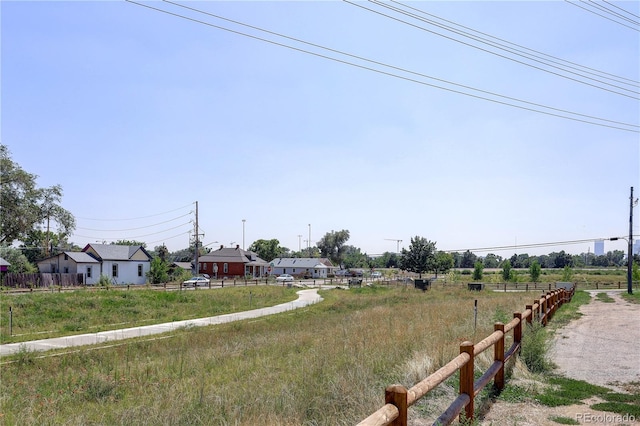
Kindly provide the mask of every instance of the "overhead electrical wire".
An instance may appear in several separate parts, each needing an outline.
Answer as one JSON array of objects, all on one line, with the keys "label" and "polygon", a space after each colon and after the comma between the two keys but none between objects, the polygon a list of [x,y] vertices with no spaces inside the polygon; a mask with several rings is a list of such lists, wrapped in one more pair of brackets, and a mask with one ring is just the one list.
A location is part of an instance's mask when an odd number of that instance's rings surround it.
[{"label": "overhead electrical wire", "polygon": [[[579,64],[533,49],[509,41],[474,29],[443,18],[408,5],[395,0],[390,0],[391,2],[399,5],[407,9],[415,11],[422,15],[431,17],[443,22],[454,25],[451,26],[430,20],[425,21],[439,27],[490,45],[495,47],[496,44],[506,50],[515,50],[518,54],[549,66],[548,62],[596,76],[620,83],[629,85],[635,87],[640,87],[640,81],[639,81],[616,75]],[[458,27],[481,36],[473,36],[470,32],[454,29]],[[387,7],[385,4],[375,0],[369,0],[372,2]]]},{"label": "overhead electrical wire", "polygon": [[635,14],[626,10],[626,9],[620,7],[606,0],[603,0],[603,3],[609,4],[609,5],[618,9],[624,12],[629,15],[633,16],[640,19],[640,15]]},{"label": "overhead electrical wire", "polygon": [[[556,117],[629,132],[639,133],[640,126],[636,125],[573,112],[530,102],[486,91],[440,79],[394,66],[375,61],[280,34],[218,16],[204,11],[166,0],[164,2],[230,22],[311,46],[384,67],[444,83],[485,94],[557,112],[545,111],[511,103],[429,83],[375,68],[314,52],[297,47],[245,33],[163,9],[158,8],[131,0],[125,0],[129,3],[193,22],[211,27],[300,52],[363,69],[427,86],[495,103]],[[573,115],[577,117],[565,116],[558,113]],[[596,122],[587,120],[583,118],[600,121]],[[631,128],[619,127],[626,126]]]},{"label": "overhead electrical wire", "polygon": [[190,211],[189,213],[161,222],[153,224],[140,227],[124,229],[99,229],[91,228],[77,227],[77,229],[93,231],[106,232],[123,232],[132,231],[136,230],[149,228],[168,223],[179,219],[192,214]]},{"label": "overhead electrical wire", "polygon": [[[582,9],[596,15],[616,23],[620,25],[635,31],[640,31],[640,23],[626,18],[624,19],[639,27],[633,27],[625,24],[616,20],[611,17],[606,16],[593,10],[589,8],[568,0],[564,1],[574,6]],[[603,8],[599,6],[595,6],[589,3],[596,3],[594,2],[588,2],[580,1],[580,2],[588,5],[602,12]],[[618,16],[618,14],[611,13],[609,10],[605,8],[610,15],[614,16]]]},{"label": "overhead electrical wire", "polygon": [[183,206],[166,212],[154,214],[146,216],[138,217],[134,218],[116,219],[112,218],[108,219],[98,219],[92,218],[76,217],[76,218],[84,220],[99,221],[130,221],[151,218],[149,217],[154,217],[159,216],[181,210],[185,208],[190,206],[192,204],[188,204],[190,205]]},{"label": "overhead electrical wire", "polygon": [[[484,48],[426,28],[422,26],[401,19],[364,6],[360,4],[347,0],[343,0],[344,2],[379,15],[450,40],[482,51],[544,72],[582,84],[606,91],[633,99],[640,100],[640,92],[635,91],[581,74],[571,70],[569,74],[574,75],[612,87],[625,91],[631,92],[634,96],[604,87],[566,75],[511,57]],[[534,61],[540,63],[540,62],[510,48],[504,47],[496,43],[488,41],[483,41],[477,37],[442,25],[418,16],[415,14],[376,0],[368,0],[372,3],[424,22],[429,23],[438,27],[489,45],[493,47]],[[556,65],[545,63],[545,65],[567,72],[567,70],[560,68]]]},{"label": "overhead electrical wire", "polygon": [[[569,245],[589,243],[596,241],[609,240],[612,238],[591,238],[589,239],[575,240],[551,242],[527,244],[517,244],[511,245],[490,247],[470,248],[451,250],[443,250],[444,252],[451,253],[458,253],[467,251],[474,252],[486,252],[497,251],[516,250],[526,248],[536,248],[560,246]],[[623,238],[621,237],[613,237],[616,238]]]},{"label": "overhead electrical wire", "polygon": [[90,239],[101,240],[120,240],[135,239],[159,234],[179,228],[186,225],[190,225],[192,222],[186,222],[171,228],[164,229],[160,231],[136,236],[121,237],[113,238],[108,238],[92,236],[88,236],[73,234],[78,237]]}]

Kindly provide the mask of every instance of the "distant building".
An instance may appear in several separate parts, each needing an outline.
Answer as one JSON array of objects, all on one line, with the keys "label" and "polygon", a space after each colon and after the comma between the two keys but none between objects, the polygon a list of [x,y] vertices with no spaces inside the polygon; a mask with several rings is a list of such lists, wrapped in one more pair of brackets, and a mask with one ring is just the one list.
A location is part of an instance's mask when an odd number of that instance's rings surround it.
[{"label": "distant building", "polygon": [[604,240],[596,240],[594,243],[594,253],[597,257],[598,256],[604,255]]}]

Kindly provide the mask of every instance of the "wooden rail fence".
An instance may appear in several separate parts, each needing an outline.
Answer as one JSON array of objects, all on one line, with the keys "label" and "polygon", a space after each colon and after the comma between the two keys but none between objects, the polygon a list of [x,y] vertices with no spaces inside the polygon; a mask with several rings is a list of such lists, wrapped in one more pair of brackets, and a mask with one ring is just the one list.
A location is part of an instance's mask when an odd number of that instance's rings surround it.
[{"label": "wooden rail fence", "polygon": [[[358,426],[406,426],[408,421],[408,408],[414,404],[437,386],[459,371],[459,395],[448,408],[436,421],[433,425],[450,425],[456,417],[474,419],[474,398],[493,378],[495,389],[502,390],[505,383],[505,365],[520,351],[523,329],[523,321],[531,325],[535,321],[546,325],[558,308],[572,298],[575,290],[575,286],[569,290],[559,289],[548,292],[536,300],[521,313],[515,312],[513,320],[506,324],[495,323],[493,333],[476,344],[465,340],[460,346],[460,354],[444,366],[409,389],[401,385],[390,385],[385,390],[385,405],[358,424]],[[474,358],[492,346],[494,350],[494,361],[484,374],[474,382]],[[505,352],[505,334],[513,330],[513,345]]]}]

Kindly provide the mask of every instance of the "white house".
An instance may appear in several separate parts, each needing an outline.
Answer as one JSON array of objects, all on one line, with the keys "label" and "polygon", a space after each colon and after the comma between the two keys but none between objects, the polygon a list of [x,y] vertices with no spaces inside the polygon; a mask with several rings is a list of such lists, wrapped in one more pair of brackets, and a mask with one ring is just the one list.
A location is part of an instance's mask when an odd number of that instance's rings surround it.
[{"label": "white house", "polygon": [[142,246],[110,245],[103,244],[89,244],[81,251],[97,259],[100,263],[100,269],[98,279],[102,275],[107,276],[113,284],[146,284],[146,274],[150,269],[152,257]]},{"label": "white house", "polygon": [[288,274],[296,276],[315,278],[327,278],[329,274],[332,274],[335,268],[328,259],[320,258],[277,258],[270,261],[271,274],[275,275]]},{"label": "white house", "polygon": [[84,283],[89,285],[96,284],[100,277],[100,263],[95,257],[83,252],[64,252],[45,259],[38,262],[38,268],[41,273],[59,273],[84,274]]}]

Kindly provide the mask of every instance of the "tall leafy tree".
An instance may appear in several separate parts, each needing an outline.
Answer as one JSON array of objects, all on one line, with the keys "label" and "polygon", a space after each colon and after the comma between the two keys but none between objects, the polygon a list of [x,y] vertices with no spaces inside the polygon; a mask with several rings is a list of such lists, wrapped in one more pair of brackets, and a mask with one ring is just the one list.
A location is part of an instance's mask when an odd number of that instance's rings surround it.
[{"label": "tall leafy tree", "polygon": [[511,273],[512,267],[511,263],[509,259],[507,259],[503,262],[502,269],[502,277],[504,281],[508,281],[511,277]]},{"label": "tall leafy tree", "polygon": [[490,253],[486,255],[486,256],[483,260],[483,267],[486,268],[498,268],[501,260],[502,260],[502,258],[492,253]]},{"label": "tall leafy tree", "polygon": [[344,255],[346,247],[345,244],[349,239],[350,235],[348,230],[343,230],[339,231],[332,231],[325,234],[316,244],[322,257],[330,258],[334,265],[342,265]]},{"label": "tall leafy tree", "polygon": [[112,245],[138,246],[141,246],[146,249],[146,243],[144,242],[133,240],[118,240],[110,243]]},{"label": "tall leafy tree", "polygon": [[453,256],[449,253],[441,251],[437,251],[435,255],[434,264],[434,271],[437,277],[439,273],[443,274],[447,272],[454,267],[454,260]]},{"label": "tall leafy tree", "polygon": [[400,260],[400,265],[401,269],[419,274],[420,279],[423,273],[434,269],[436,248],[435,242],[432,242],[423,237],[417,236],[411,238],[411,242],[408,250],[403,248],[402,251],[402,256]]},{"label": "tall leafy tree", "polygon": [[532,282],[536,283],[539,282],[540,277],[541,273],[541,267],[538,261],[534,260],[531,264],[529,268],[529,272]]},{"label": "tall leafy tree", "polygon": [[461,268],[473,268],[475,263],[477,259],[477,256],[468,250],[463,254],[460,265]]},{"label": "tall leafy tree", "polygon": [[249,251],[255,252],[259,257],[266,261],[270,261],[278,257],[280,257],[283,252],[283,248],[280,245],[279,240],[275,239],[268,240],[260,239],[253,242],[249,248]]},{"label": "tall leafy tree", "polygon": [[165,283],[169,281],[168,265],[162,258],[158,257],[154,257],[150,265],[150,269],[147,273],[147,277],[152,284],[156,284]]},{"label": "tall leafy tree", "polygon": [[75,228],[75,219],[72,214],[60,206],[62,191],[61,187],[57,185],[47,188],[38,188],[36,184],[36,175],[26,172],[16,163],[12,160],[7,146],[0,144],[0,244],[11,245],[15,240],[23,241],[29,232],[43,226],[47,232],[55,225],[60,237],[65,239]]},{"label": "tall leafy tree", "polygon": [[484,266],[483,262],[477,260],[474,266],[473,279],[473,280],[478,281],[482,280],[483,276],[483,272]]},{"label": "tall leafy tree", "polygon": [[369,260],[366,254],[361,252],[361,249],[350,245],[344,246],[343,255],[343,266],[346,268],[365,268],[369,267]]}]

